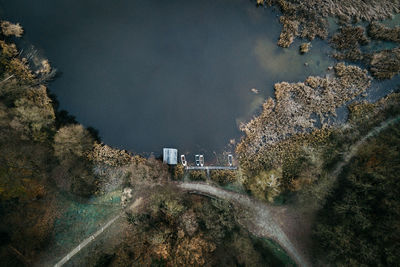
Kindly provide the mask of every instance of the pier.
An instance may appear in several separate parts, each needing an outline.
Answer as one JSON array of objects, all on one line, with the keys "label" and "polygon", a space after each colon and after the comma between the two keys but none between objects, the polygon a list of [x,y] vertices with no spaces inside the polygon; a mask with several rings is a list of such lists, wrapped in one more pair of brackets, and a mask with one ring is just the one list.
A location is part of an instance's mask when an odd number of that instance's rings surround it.
[{"label": "pier", "polygon": [[185,169],[188,170],[208,170],[237,170],[237,167],[235,166],[186,166]]},{"label": "pier", "polygon": [[[180,155],[180,162],[184,167],[186,171],[199,170],[205,170],[207,173],[208,178],[211,170],[231,170],[233,171],[239,169],[235,166],[233,166],[233,156],[232,154],[228,154],[227,158],[227,162],[228,166],[205,166],[204,163],[204,155],[198,154],[195,155],[195,166],[189,166],[185,156],[184,154]],[[163,162],[168,164],[171,165],[177,165],[178,161],[177,157],[178,153],[177,149],[173,148],[164,148],[163,151]]]}]

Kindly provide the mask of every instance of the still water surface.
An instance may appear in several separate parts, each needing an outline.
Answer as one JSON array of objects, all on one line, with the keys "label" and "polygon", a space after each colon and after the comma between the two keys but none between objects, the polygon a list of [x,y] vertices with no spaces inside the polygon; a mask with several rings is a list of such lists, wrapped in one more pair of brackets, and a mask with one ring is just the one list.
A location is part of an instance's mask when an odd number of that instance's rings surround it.
[{"label": "still water surface", "polygon": [[[304,55],[298,53],[299,40],[289,49],[281,49],[275,45],[281,29],[278,19],[278,12],[272,9],[256,8],[251,0],[206,0],[198,1],[176,0],[131,1],[119,0],[0,0],[2,17],[22,24],[26,31],[24,41],[35,46],[43,56],[47,57],[62,75],[50,84],[50,90],[57,95],[62,109],[66,109],[85,125],[97,128],[103,141],[108,144],[136,152],[160,152],[162,147],[177,147],[182,152],[201,152],[211,155],[213,151],[222,152],[231,139],[240,139],[239,123],[250,119],[267,97],[273,95],[273,83],[280,81],[302,82],[308,75],[324,74],[325,69],[334,62],[327,55],[329,47],[319,39],[312,42],[311,53]],[[251,92],[252,87],[260,93]]]}]

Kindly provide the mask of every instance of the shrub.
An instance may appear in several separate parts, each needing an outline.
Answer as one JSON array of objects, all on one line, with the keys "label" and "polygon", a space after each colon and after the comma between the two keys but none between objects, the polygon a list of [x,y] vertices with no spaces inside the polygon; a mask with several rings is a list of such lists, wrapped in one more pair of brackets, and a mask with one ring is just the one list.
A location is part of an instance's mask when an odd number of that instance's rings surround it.
[{"label": "shrub", "polygon": [[181,164],[177,164],[179,165],[176,165],[174,169],[173,176],[175,180],[183,179],[185,171],[184,166]]},{"label": "shrub", "polygon": [[212,170],[210,174],[210,178],[214,181],[221,185],[226,185],[226,184],[235,182],[237,179],[237,175],[236,171],[230,170]]},{"label": "shrub", "polygon": [[205,181],[207,179],[207,175],[205,171],[195,170],[189,172],[190,178],[191,179],[197,181]]}]

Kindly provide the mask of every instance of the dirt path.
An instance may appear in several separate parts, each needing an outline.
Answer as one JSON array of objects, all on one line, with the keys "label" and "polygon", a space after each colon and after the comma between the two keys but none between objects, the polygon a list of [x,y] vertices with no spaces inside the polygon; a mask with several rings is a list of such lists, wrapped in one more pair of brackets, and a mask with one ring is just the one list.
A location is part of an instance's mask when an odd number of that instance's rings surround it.
[{"label": "dirt path", "polygon": [[280,224],[275,221],[274,218],[279,212],[284,212],[283,208],[273,207],[242,194],[229,191],[204,183],[196,183],[184,182],[177,186],[185,190],[197,192],[213,196],[238,204],[247,215],[239,218],[239,223],[243,224],[246,228],[256,236],[270,238],[279,244],[291,257],[299,266],[311,266],[306,256],[301,253],[289,238],[285,232],[281,227]]},{"label": "dirt path", "polygon": [[63,265],[67,262],[76,254],[82,249],[92,242],[94,240],[119,218],[121,217],[121,213],[113,218],[109,221],[97,231],[93,234],[80,243],[79,245],[72,250],[64,257],[58,262],[53,266],[55,267],[59,267]]},{"label": "dirt path", "polygon": [[[280,207],[269,205],[254,199],[246,195],[222,189],[212,185],[204,183],[198,183],[184,182],[177,185],[182,189],[212,196],[238,204],[240,208],[244,211],[238,219],[240,223],[256,236],[270,238],[279,244],[291,257],[299,266],[311,266],[310,262],[310,258],[303,243],[308,241],[308,237],[303,234],[309,232],[310,225],[304,224],[305,221],[301,214],[296,212],[287,207]],[[399,116],[383,122],[372,130],[355,144],[351,146],[343,161],[339,163],[332,173],[332,178],[336,179],[345,165],[354,157],[360,148],[369,138],[378,134],[389,126],[400,121],[400,116]],[[87,238],[71,251],[54,266],[56,267],[61,266],[67,262],[82,249],[96,239],[100,234],[121,217],[121,213],[113,218],[91,236]],[[134,209],[141,203],[143,199],[139,197],[129,208]]]}]

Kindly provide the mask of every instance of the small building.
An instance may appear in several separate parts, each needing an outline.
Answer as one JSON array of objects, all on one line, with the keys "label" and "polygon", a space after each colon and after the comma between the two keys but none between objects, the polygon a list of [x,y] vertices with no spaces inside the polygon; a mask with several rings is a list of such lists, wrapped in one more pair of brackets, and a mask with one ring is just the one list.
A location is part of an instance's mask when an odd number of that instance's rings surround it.
[{"label": "small building", "polygon": [[173,148],[163,148],[163,162],[168,164],[171,165],[176,165],[177,163],[178,154],[178,150]]}]

